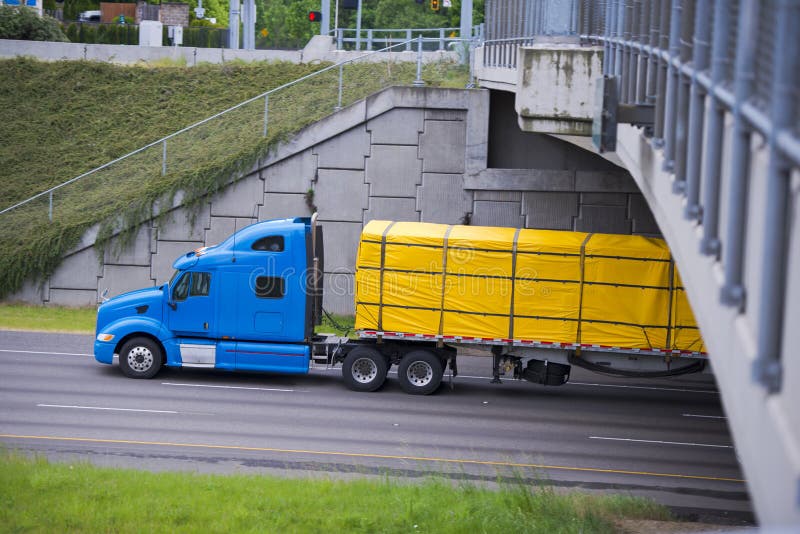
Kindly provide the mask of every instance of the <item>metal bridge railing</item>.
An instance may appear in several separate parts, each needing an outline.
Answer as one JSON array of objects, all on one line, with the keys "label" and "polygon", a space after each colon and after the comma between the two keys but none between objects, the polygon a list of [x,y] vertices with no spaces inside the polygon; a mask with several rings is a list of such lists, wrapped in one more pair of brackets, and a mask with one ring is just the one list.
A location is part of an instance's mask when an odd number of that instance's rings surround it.
[{"label": "metal bridge railing", "polygon": [[543,37],[564,37],[573,36],[576,40],[579,33],[579,0],[486,0],[485,8],[486,14],[483,60],[483,66],[488,67],[516,69],[517,65],[517,53],[519,46],[530,46]]},{"label": "metal bridge railing", "polygon": [[[425,41],[424,49],[428,51],[437,50],[447,50],[451,44],[461,42],[464,38],[458,36],[459,28],[376,29],[337,28],[329,32],[335,39],[337,50],[352,49],[357,51],[364,49],[369,51],[374,50],[376,46],[385,49],[394,45],[403,44],[406,51],[412,51],[412,43],[415,37],[422,36]],[[481,39],[484,25],[473,26],[472,33],[472,39]]]},{"label": "metal bridge railing", "polygon": [[[800,90],[800,40],[795,33],[800,25],[800,0],[611,0],[596,2],[584,0],[580,7],[581,30],[586,38],[604,46],[603,75],[619,77],[620,104],[655,104],[655,122],[651,134],[653,146],[663,147],[666,170],[674,173],[674,191],[686,197],[685,208],[678,216],[697,221],[702,231],[701,253],[718,257],[725,271],[721,302],[744,309],[747,296],[743,267],[749,248],[745,238],[749,227],[763,228],[758,321],[758,355],[753,374],[770,392],[780,389],[781,364],[780,360],[787,267],[790,185],[791,176],[800,166]],[[766,141],[768,156],[766,173],[753,174],[750,148],[756,134]],[[768,181],[764,210],[748,213],[750,183],[755,179]],[[731,157],[723,172],[723,142],[727,115],[733,118]]]}]

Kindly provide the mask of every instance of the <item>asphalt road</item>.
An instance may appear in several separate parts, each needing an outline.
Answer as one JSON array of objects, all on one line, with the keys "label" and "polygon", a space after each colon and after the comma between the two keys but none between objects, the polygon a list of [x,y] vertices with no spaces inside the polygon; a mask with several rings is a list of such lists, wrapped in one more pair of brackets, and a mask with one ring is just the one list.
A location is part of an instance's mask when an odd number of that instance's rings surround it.
[{"label": "asphalt road", "polygon": [[153,380],[126,379],[116,366],[101,365],[92,358],[92,336],[0,331],[0,442],[12,448],[38,452],[58,460],[79,458],[99,464],[161,470],[189,470],[203,472],[262,472],[303,476],[386,476],[403,478],[435,475],[493,485],[498,481],[545,481],[556,486],[594,491],[614,491],[651,497],[680,511],[686,517],[737,522],[752,520],[751,506],[717,391],[710,374],[662,379],[616,379],[574,368],[569,385],[547,387],[509,380],[500,385],[489,384],[490,360],[477,357],[459,358],[460,376],[430,397],[405,395],[392,375],[379,393],[354,393],[343,387],[340,368],[314,370],[307,377],[165,369]]}]

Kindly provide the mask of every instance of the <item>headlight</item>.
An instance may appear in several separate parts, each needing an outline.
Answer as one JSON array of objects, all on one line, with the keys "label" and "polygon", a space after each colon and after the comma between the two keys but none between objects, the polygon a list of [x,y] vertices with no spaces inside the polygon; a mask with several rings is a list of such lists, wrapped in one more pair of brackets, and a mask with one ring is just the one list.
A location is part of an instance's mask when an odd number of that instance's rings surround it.
[{"label": "headlight", "polygon": [[102,334],[98,334],[96,339],[99,341],[107,342],[113,340],[115,336],[113,334],[101,333]]}]

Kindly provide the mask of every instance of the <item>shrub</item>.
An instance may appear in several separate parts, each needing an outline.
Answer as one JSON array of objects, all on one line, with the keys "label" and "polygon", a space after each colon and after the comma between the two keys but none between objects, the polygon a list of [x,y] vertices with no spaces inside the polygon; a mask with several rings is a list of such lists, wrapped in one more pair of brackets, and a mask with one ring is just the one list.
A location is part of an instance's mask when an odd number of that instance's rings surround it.
[{"label": "shrub", "polygon": [[0,6],[0,39],[32,40],[39,41],[55,41],[64,42],[68,41],[56,19],[48,16],[39,17],[34,10],[26,7]]}]

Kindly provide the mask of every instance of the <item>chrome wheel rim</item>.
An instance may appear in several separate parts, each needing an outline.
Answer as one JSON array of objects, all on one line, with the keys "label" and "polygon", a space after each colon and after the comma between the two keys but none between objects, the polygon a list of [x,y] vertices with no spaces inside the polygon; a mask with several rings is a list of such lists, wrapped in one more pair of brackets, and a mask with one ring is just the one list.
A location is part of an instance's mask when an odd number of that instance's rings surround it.
[{"label": "chrome wheel rim", "polygon": [[142,346],[138,346],[131,349],[128,353],[127,358],[127,362],[130,368],[138,372],[144,372],[152,367],[154,360],[152,352],[146,347]]},{"label": "chrome wheel rim", "polygon": [[375,362],[371,358],[360,358],[355,361],[352,366],[352,375],[353,379],[360,383],[365,384],[372,382],[378,376],[378,368]]},{"label": "chrome wheel rim", "polygon": [[408,368],[406,374],[408,381],[415,386],[419,387],[423,387],[429,384],[433,378],[433,369],[429,363],[422,361],[414,361]]}]

